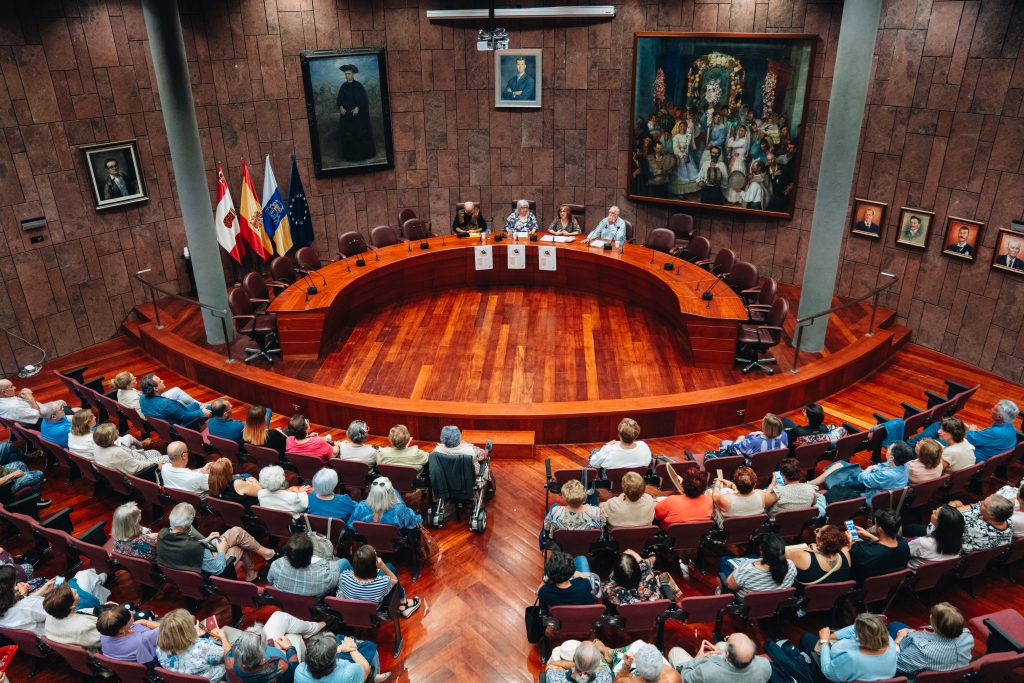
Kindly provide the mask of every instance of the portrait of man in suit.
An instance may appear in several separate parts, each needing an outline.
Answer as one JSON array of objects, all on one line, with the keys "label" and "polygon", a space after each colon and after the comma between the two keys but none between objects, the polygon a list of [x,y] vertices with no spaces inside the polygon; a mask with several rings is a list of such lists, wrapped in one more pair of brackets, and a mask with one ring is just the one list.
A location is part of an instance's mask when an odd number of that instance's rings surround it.
[{"label": "portrait of man in suit", "polygon": [[113,157],[108,157],[103,162],[107,175],[103,182],[102,195],[104,200],[107,200],[127,197],[136,193],[135,183],[133,178],[123,173],[118,160]]},{"label": "portrait of man in suit", "polygon": [[515,73],[508,79],[502,92],[502,99],[509,100],[531,100],[535,99],[535,79],[527,71],[527,57],[517,57],[515,60]]},{"label": "portrait of man in suit", "polygon": [[1024,242],[1024,235],[1016,235],[1008,231],[1003,233],[1001,238],[1002,248],[997,248],[997,253],[1001,253],[996,258],[994,265],[1004,269],[1013,271],[1024,272],[1024,261],[1021,257],[1021,247]]},{"label": "portrait of man in suit", "polygon": [[140,168],[138,148],[134,140],[86,146],[82,148],[90,178],[91,186],[98,211],[147,200],[144,176]]},{"label": "portrait of man in suit", "polygon": [[542,57],[542,49],[523,49],[515,52],[495,52],[494,61],[495,76],[494,87],[495,106],[510,108],[539,108],[542,102],[543,80]]},{"label": "portrait of man in suit", "polygon": [[880,238],[886,205],[881,203],[856,198],[852,214],[852,223],[850,229],[852,233],[862,236],[876,239]]},{"label": "portrait of man in suit", "polygon": [[946,255],[969,261],[973,261],[977,254],[977,248],[983,223],[966,219],[961,219],[950,216],[948,217],[943,252]]},{"label": "portrait of man in suit", "polygon": [[906,207],[902,207],[900,211],[899,229],[896,238],[896,244],[922,249],[926,249],[931,223],[934,217],[932,212]]}]

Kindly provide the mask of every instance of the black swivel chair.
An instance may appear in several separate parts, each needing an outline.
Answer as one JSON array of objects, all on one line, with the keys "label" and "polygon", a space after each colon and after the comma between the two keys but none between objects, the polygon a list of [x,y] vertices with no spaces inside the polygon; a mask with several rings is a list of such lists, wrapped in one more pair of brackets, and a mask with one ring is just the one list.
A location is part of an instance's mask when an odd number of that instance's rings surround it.
[{"label": "black swivel chair", "polygon": [[244,288],[236,287],[229,292],[229,305],[236,332],[248,336],[257,343],[259,347],[247,347],[243,350],[248,354],[243,360],[247,364],[257,358],[262,358],[269,363],[273,362],[272,354],[281,354],[278,338],[276,324],[276,316],[271,313],[257,313],[255,308]]},{"label": "black swivel chair", "polygon": [[774,374],[774,369],[767,366],[776,363],[776,359],[772,357],[761,357],[762,353],[781,342],[783,333],[783,324],[789,312],[789,304],[785,298],[780,297],[775,300],[763,324],[740,323],[738,333],[738,349],[735,361],[744,365],[741,373],[746,374],[754,368],[762,369],[770,375]]}]

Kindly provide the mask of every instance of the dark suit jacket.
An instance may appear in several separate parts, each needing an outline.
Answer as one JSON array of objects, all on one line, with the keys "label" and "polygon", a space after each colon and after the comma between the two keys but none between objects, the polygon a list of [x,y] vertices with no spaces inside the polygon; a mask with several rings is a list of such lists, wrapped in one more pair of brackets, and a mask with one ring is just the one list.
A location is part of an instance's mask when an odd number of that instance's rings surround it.
[{"label": "dark suit jacket", "polygon": [[974,251],[972,247],[968,244],[963,245],[963,247],[957,246],[959,245],[955,243],[947,246],[946,251],[970,256],[974,256]]},{"label": "dark suit jacket", "polygon": [[854,230],[856,231],[878,235],[879,233],[879,224],[873,222],[869,227],[864,221],[860,221],[854,226]]},{"label": "dark suit jacket", "polygon": [[1005,255],[997,257],[996,264],[1016,270],[1024,270],[1024,259],[1017,257],[1014,261],[1012,266],[1008,264],[1009,257]]},{"label": "dark suit jacket", "polygon": [[174,569],[193,571],[201,571],[205,546],[202,538],[193,528],[186,534],[172,532],[170,528],[165,528],[160,530],[158,534],[157,557],[159,563]]}]

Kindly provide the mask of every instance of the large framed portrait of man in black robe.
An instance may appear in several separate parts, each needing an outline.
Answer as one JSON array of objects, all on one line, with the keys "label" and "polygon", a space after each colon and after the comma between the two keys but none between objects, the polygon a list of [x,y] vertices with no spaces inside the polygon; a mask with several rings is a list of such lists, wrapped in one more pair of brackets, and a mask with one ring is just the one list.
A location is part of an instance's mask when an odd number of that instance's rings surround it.
[{"label": "large framed portrait of man in black robe", "polygon": [[384,48],[370,48],[306,51],[300,54],[315,175],[321,177],[393,168],[394,161]]}]

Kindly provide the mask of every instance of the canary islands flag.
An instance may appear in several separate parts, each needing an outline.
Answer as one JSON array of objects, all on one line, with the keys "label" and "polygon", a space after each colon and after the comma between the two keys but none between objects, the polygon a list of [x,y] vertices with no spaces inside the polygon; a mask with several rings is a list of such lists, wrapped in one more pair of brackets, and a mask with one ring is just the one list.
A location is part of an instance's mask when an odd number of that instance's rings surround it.
[{"label": "canary islands flag", "polygon": [[273,172],[269,155],[265,159],[265,168],[263,192],[263,204],[262,211],[265,230],[276,248],[277,254],[282,256],[292,248],[292,239],[288,213],[286,209]]}]

